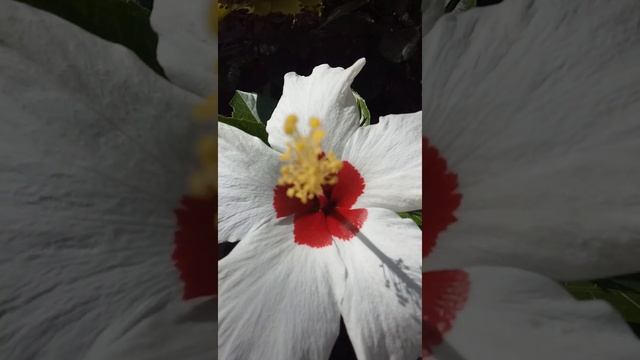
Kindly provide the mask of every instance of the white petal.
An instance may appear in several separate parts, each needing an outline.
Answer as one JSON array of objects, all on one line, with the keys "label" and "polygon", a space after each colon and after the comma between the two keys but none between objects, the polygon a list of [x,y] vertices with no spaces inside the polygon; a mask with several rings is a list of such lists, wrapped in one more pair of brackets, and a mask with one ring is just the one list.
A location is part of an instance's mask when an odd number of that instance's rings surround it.
[{"label": "white petal", "polygon": [[154,303],[146,304],[124,314],[102,333],[87,356],[88,359],[107,360],[117,359],[122,360],[139,360],[176,359],[195,360],[216,358],[216,351],[215,338],[217,331],[217,307],[215,298],[209,298],[190,301],[166,304],[160,304]]},{"label": "white petal", "polygon": [[218,242],[230,241],[234,242],[239,240],[254,227],[276,218],[276,214],[273,205],[274,191],[279,175],[279,160],[278,153],[267,146],[257,138],[249,135],[238,129],[219,122],[218,136],[219,150],[219,157],[218,194],[219,198],[218,213]]},{"label": "white petal", "polygon": [[359,359],[414,359],[420,356],[421,350],[421,239],[422,235],[420,230],[411,220],[403,219],[389,210],[370,208],[368,212],[368,217],[358,235],[349,241],[336,239],[335,243],[347,268],[344,299],[340,305],[341,310],[349,336]]},{"label": "white petal", "polygon": [[101,40],[52,15],[13,1],[1,1],[0,6],[0,112],[4,115],[0,125],[0,227],[2,231],[0,238],[0,314],[0,351],[4,359],[82,359],[95,338],[119,315],[145,300],[166,301],[180,298],[181,285],[171,260],[175,222],[173,212],[186,183],[194,139],[190,116],[196,99],[159,77],[127,49]]},{"label": "white petal", "polygon": [[217,59],[217,41],[210,25],[211,7],[216,6],[216,1],[210,0],[191,0],[187,1],[165,0],[154,0],[151,23],[158,36],[157,57],[171,81],[185,89],[201,96],[208,96],[213,94],[217,88],[215,66]]},{"label": "white petal", "polygon": [[455,216],[460,220],[440,236],[436,249],[429,258],[429,268],[455,268],[474,265],[500,265],[521,267],[561,279],[589,278],[640,271],[640,223],[636,216],[640,211],[640,165],[637,160],[640,147],[640,39],[637,30],[638,1],[514,1],[442,18],[425,39],[424,80],[425,134],[447,160],[452,171],[458,174],[463,203]]},{"label": "white petal", "polygon": [[417,112],[412,114],[392,115],[381,117],[378,124],[359,128],[348,141],[340,158],[349,161],[358,170],[365,180],[365,191],[358,199],[353,208],[379,207],[399,211],[417,210],[422,208],[422,144],[422,112]]},{"label": "white petal", "polygon": [[445,0],[422,0],[421,7],[422,5],[422,34],[425,35],[432,29],[434,25],[440,17],[444,14],[445,6]]},{"label": "white petal", "polygon": [[219,262],[219,311],[218,354],[221,359],[324,359],[328,358],[339,332],[340,317],[337,304],[346,274],[344,267],[334,247],[314,248],[295,244],[293,238],[293,227],[289,218],[284,221],[276,222],[272,221],[243,238],[229,255]]},{"label": "white petal", "polygon": [[315,67],[310,76],[301,76],[291,72],[284,75],[284,82],[283,93],[270,119],[267,123],[267,130],[269,134],[269,142],[273,148],[283,151],[286,149],[286,143],[291,140],[284,132],[283,128],[286,117],[294,113],[299,118],[298,127],[302,134],[307,134],[309,130],[308,120],[312,117],[319,118],[326,133],[326,137],[323,143],[325,149],[340,153],[344,144],[352,133],[358,128],[360,116],[355,97],[350,87],[354,79],[365,64],[365,59],[360,59],[347,69],[330,67],[326,64]]},{"label": "white petal", "polygon": [[585,360],[628,360],[636,358],[640,350],[640,340],[635,337],[618,313],[603,301],[576,301],[555,282],[535,274],[508,268],[474,268],[466,270],[469,275],[470,289],[468,300],[462,311],[457,314],[452,330],[445,335],[445,344],[435,348],[436,357],[442,359],[536,360],[540,359]]}]

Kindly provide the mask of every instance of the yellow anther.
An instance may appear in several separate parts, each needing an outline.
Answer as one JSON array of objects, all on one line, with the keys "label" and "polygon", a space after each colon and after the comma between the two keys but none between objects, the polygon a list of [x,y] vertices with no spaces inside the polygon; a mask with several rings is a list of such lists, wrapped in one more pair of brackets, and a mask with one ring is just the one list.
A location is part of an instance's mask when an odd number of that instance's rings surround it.
[{"label": "yellow anther", "polygon": [[309,124],[312,129],[308,136],[302,136],[297,129],[297,119],[296,115],[289,115],[285,121],[284,129],[286,133],[292,137],[292,141],[287,144],[287,150],[279,157],[284,163],[281,168],[281,175],[278,181],[278,185],[289,186],[286,193],[289,198],[298,198],[302,203],[306,203],[310,200],[323,193],[322,185],[335,185],[338,181],[337,174],[342,167],[342,162],[331,152],[323,152],[321,145],[325,133],[321,128],[320,120],[316,118],[311,118]]},{"label": "yellow anther", "polygon": [[296,131],[297,127],[297,120],[298,120],[296,115],[289,115],[286,119],[285,121],[284,130],[286,134],[291,135]]},{"label": "yellow anther", "polygon": [[313,130],[311,134],[312,140],[316,143],[321,143],[321,142],[324,138],[325,134],[324,131],[323,131],[319,129],[315,129],[317,130]]}]

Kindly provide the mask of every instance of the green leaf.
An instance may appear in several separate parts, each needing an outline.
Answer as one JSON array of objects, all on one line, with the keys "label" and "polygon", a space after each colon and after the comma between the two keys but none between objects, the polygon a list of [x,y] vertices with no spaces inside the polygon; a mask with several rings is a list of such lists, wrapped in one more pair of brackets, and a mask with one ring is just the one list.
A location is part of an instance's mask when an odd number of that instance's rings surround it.
[{"label": "green leaf", "polygon": [[403,218],[407,218],[412,220],[413,221],[422,229],[422,211],[420,210],[415,210],[417,211],[402,212],[398,213],[399,216]]},{"label": "green leaf", "polygon": [[366,102],[357,92],[353,91],[353,93],[356,99],[358,108],[359,108],[360,112],[360,126],[367,126],[371,124],[371,115],[366,103]]},{"label": "green leaf", "polygon": [[257,137],[261,140],[268,145],[268,135],[265,126],[260,121],[238,119],[233,117],[227,117],[220,115],[218,117],[218,121],[237,128],[253,136]]},{"label": "green leaf", "polygon": [[257,94],[236,90],[236,91],[229,104],[232,108],[232,113],[231,117],[235,119],[254,122],[261,123],[257,107]]},{"label": "green leaf", "polygon": [[125,0],[17,0],[54,14],[106,40],[123,45],[131,50],[143,61],[159,75],[164,76],[163,70],[156,58],[156,51],[158,39],[150,24],[150,11],[134,2]]},{"label": "green leaf", "polygon": [[565,287],[573,296],[579,300],[588,300],[599,299],[607,302],[617,309],[626,321],[630,323],[640,324],[640,292],[632,289],[638,286],[637,281],[619,280],[615,278],[602,280],[573,282],[563,283]]}]

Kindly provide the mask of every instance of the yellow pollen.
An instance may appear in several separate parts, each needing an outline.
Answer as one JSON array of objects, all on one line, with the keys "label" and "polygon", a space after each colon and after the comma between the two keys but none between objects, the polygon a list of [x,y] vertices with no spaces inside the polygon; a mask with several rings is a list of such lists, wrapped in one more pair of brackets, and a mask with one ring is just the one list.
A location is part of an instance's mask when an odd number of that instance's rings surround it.
[{"label": "yellow pollen", "polygon": [[312,129],[316,129],[316,128],[320,127],[321,124],[319,119],[316,117],[312,117],[309,123]]},{"label": "yellow pollen", "polygon": [[281,175],[278,181],[278,185],[289,186],[286,193],[289,198],[298,198],[303,204],[323,194],[322,185],[335,185],[338,181],[337,174],[342,167],[342,163],[331,151],[324,153],[321,147],[321,143],[325,135],[318,118],[312,117],[309,121],[311,130],[308,136],[302,136],[297,130],[297,116],[291,114],[285,119],[284,132],[293,139],[287,145],[287,149],[280,157],[282,162]]},{"label": "yellow pollen", "polygon": [[289,115],[286,119],[285,121],[284,130],[287,135],[291,135],[296,131],[297,127],[297,116],[293,115]]}]

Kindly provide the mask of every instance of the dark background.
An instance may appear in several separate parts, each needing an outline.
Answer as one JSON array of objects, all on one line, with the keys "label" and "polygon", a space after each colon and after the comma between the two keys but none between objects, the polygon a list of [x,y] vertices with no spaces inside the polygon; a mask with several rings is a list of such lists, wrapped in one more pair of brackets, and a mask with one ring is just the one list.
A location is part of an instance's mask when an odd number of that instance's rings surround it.
[{"label": "dark background", "polygon": [[291,71],[304,75],[309,75],[315,66],[326,63],[334,67],[349,67],[359,58],[365,57],[368,63],[353,84],[353,88],[366,100],[373,119],[385,114],[414,112],[421,109],[421,24],[420,0],[389,1],[385,0],[361,0],[347,1],[325,0],[322,16],[312,11],[304,11],[296,15],[287,15],[276,13],[263,16],[254,15],[242,10],[231,12],[219,24],[219,101],[221,114],[230,114],[228,103],[236,90],[254,92],[277,101],[281,95],[284,74]]}]

